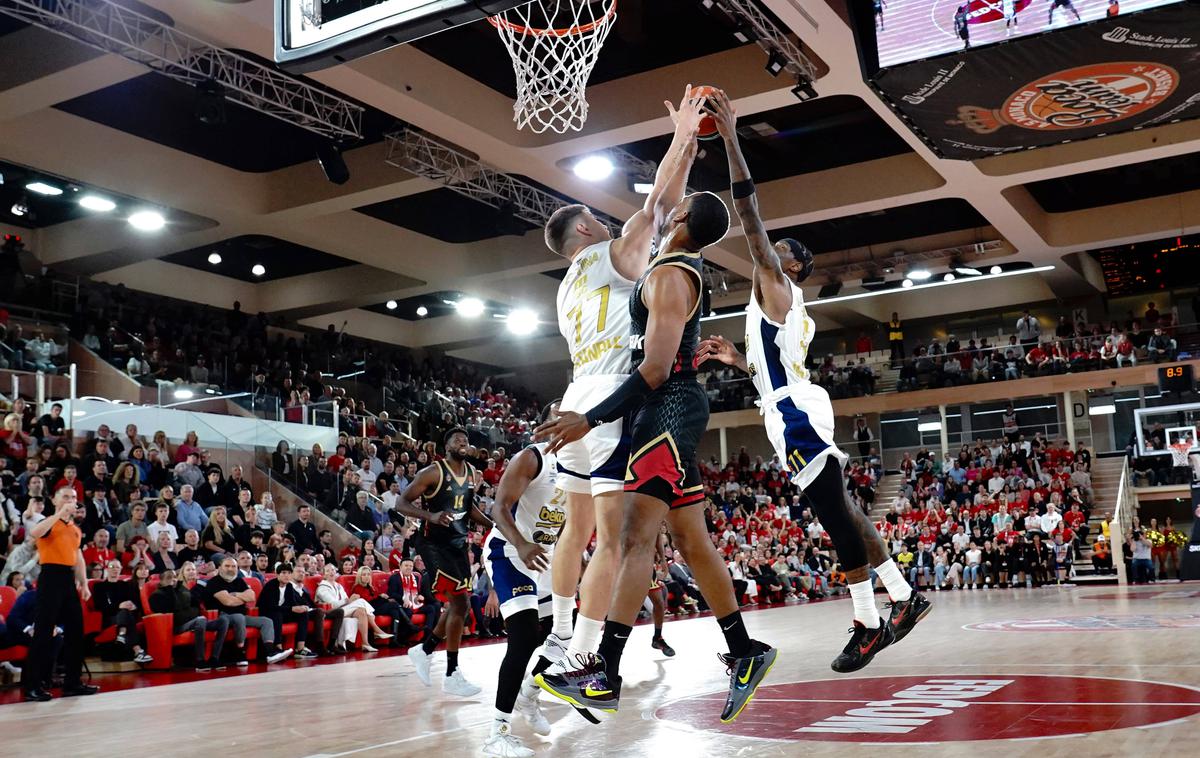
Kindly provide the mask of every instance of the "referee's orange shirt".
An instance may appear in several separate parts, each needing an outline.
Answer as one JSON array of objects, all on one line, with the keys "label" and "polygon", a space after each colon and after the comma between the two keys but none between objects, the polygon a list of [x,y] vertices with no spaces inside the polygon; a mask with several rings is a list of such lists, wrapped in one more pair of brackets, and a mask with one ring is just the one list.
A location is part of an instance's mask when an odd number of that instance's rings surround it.
[{"label": "referee's orange shirt", "polygon": [[59,565],[74,566],[77,560],[76,556],[82,540],[81,530],[74,523],[68,524],[56,518],[60,523],[55,524],[48,533],[42,536],[37,542],[39,561],[42,565],[53,564]]}]

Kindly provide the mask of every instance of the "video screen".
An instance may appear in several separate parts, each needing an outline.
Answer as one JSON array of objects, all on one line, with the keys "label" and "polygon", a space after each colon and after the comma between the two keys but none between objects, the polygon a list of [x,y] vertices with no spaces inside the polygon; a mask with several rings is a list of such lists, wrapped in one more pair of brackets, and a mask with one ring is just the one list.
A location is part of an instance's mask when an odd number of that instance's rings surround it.
[{"label": "video screen", "polygon": [[1183,0],[863,0],[873,6],[879,66],[883,68],[980,46],[1176,3]]}]

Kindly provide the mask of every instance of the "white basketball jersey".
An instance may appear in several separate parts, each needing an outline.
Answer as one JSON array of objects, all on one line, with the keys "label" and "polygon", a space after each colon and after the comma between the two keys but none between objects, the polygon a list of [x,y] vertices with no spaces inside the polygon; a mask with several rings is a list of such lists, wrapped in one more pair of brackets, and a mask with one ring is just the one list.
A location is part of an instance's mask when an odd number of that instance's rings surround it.
[{"label": "white basketball jersey", "polygon": [[[540,461],[540,470],[511,510],[519,533],[527,540],[543,546],[548,552],[552,551],[565,520],[565,493],[556,487],[557,463],[554,455],[545,453],[546,443],[541,443],[532,446]],[[499,530],[493,529],[485,541],[486,546],[494,538],[505,544],[505,552],[515,554],[515,549],[510,547]]]},{"label": "white basketball jersey", "polygon": [[782,325],[771,321],[763,311],[753,290],[747,309],[746,324],[746,355],[750,377],[761,396],[765,398],[790,385],[807,381],[810,375],[804,365],[809,345],[815,333],[815,324],[807,314],[800,288],[791,283],[792,297],[791,306]]},{"label": "white basketball jersey", "polygon": [[558,290],[557,305],[560,332],[566,340],[571,353],[574,377],[629,374],[631,370],[629,345],[630,325],[629,302],[635,283],[616,272],[611,259],[612,239],[586,247],[576,256]]}]

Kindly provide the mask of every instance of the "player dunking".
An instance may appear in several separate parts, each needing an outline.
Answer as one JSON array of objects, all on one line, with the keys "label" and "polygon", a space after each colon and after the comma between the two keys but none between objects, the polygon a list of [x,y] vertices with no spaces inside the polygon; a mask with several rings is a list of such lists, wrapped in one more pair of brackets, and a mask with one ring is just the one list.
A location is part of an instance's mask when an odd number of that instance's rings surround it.
[{"label": "player dunking", "polygon": [[[529,446],[511,460],[498,485],[493,512],[495,527],[484,540],[484,565],[492,581],[493,591],[507,634],[507,650],[499,670],[495,704],[496,712],[490,735],[482,749],[482,754],[494,758],[529,758],[535,754],[511,733],[510,721],[514,708],[523,715],[534,732],[543,736],[549,734],[550,726],[538,705],[539,687],[533,680],[525,678],[526,667],[548,632],[551,607],[550,561],[565,517],[563,507],[564,494],[555,486],[558,477],[555,457],[545,452],[546,444]],[[550,664],[544,657],[534,671],[538,673]]]},{"label": "player dunking", "polygon": [[[631,374],[629,300],[636,280],[646,270],[655,233],[682,197],[696,148],[695,135],[701,118],[702,98],[693,97],[690,84],[677,112],[667,103],[676,124],[673,140],[657,172],[655,184],[642,209],[628,220],[619,239],[611,239],[607,228],[583,205],[570,205],[555,212],[546,225],[545,240],[551,250],[572,262],[556,296],[560,329],[572,354],[573,376],[559,410],[585,412],[620,386]],[[567,522],[559,538],[552,571],[554,624],[545,646],[545,656],[558,661],[568,652],[574,655],[596,653],[610,599],[618,557],[625,471],[629,455],[629,430],[619,419],[558,450],[559,487],[567,493]],[[596,548],[580,585],[581,555],[596,532]],[[577,584],[581,598],[578,618],[571,628]]]},{"label": "player dunking", "polygon": [[[475,506],[474,469],[467,463],[468,437],[465,429],[453,428],[444,435],[446,458],[422,469],[397,500],[395,510],[404,515],[423,520],[417,548],[428,570],[434,572],[433,591],[447,605],[433,631],[422,643],[408,649],[408,657],[425,686],[431,685],[430,672],[431,654],[442,641],[446,641],[447,667],[442,689],[449,694],[470,698],[482,690],[467,680],[458,668],[458,651],[469,606],[467,596],[472,586],[466,545],[467,517],[489,528],[494,524]],[[419,499],[423,500],[424,508],[412,504]]]},{"label": "player dunking", "polygon": [[687,561],[726,638],[730,654],[722,656],[730,673],[730,691],[720,719],[728,723],[738,716],[776,660],[777,650],[750,638],[740,613],[728,569],[709,537],[700,503],[705,500],[695,453],[709,418],[707,396],[696,378],[694,358],[698,346],[703,282],[701,249],[720,240],[728,230],[728,210],[715,194],[704,192],[688,195],[670,215],[658,254],[636,285],[630,303],[634,373],[614,392],[585,414],[567,413],[539,427],[534,436],[551,439],[550,451],[584,435],[593,427],[632,415],[632,452],[626,471],[621,563],[598,654],[574,656],[561,674],[549,671],[536,677],[542,688],[573,705],[613,712],[619,708],[621,656],[646,593],[646,578],[652,567],[661,521],[666,520],[675,543]]},{"label": "player dunking", "polygon": [[[845,567],[853,605],[854,623],[850,641],[831,667],[841,673],[856,671],[866,666],[880,650],[906,635],[930,609],[929,601],[912,590],[893,561],[876,528],[848,497],[842,470],[848,458],[833,442],[835,415],[826,390],[810,382],[803,363],[816,328],[806,312],[798,283],[808,277],[813,267],[813,255],[797,241],[788,238],[772,246],[759,215],[754,185],[740,147],[732,105],[722,92],[709,105],[728,154],[734,204],[754,262],[752,289],[746,317],[746,357],[737,352],[729,340],[713,336],[700,345],[699,361],[713,358],[747,371],[759,393],[768,438],[791,471],[793,483],[806,492],[819,519],[832,538],[841,564]],[[892,598],[891,620],[883,622],[875,605],[869,566],[874,566]]]}]

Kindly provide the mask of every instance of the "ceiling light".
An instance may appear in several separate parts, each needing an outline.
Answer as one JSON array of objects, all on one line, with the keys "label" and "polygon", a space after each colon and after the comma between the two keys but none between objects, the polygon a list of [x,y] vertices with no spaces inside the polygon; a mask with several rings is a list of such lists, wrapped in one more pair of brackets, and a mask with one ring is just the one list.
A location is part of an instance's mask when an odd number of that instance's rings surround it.
[{"label": "ceiling light", "polygon": [[608,157],[601,155],[590,155],[574,163],[573,170],[578,177],[588,181],[601,181],[609,177],[614,169],[613,163]]},{"label": "ceiling light", "polygon": [[916,268],[911,270],[907,274],[908,278],[915,281],[924,281],[931,278],[932,274],[929,270],[921,268]]},{"label": "ceiling light", "polygon": [[817,98],[817,94],[811,83],[804,80],[791,89],[791,93],[802,102]]},{"label": "ceiling light", "polygon": [[942,425],[940,421],[928,421],[918,423],[917,428],[918,432],[936,432],[941,431]]},{"label": "ceiling light", "polygon": [[952,282],[956,280],[956,275],[952,272],[947,272],[942,276],[942,281],[948,282]]},{"label": "ceiling light", "polygon": [[110,212],[116,208],[115,202],[107,198],[95,195],[88,194],[79,199],[78,204],[85,209],[98,212]]},{"label": "ceiling light", "polygon": [[398,306],[398,302],[393,299],[387,301],[385,305],[388,310],[395,310]]},{"label": "ceiling light", "polygon": [[1112,415],[1116,413],[1116,405],[1110,400],[1105,404],[1094,404],[1089,407],[1089,416]]},{"label": "ceiling light", "polygon": [[64,191],[60,188],[40,181],[36,181],[25,185],[26,189],[30,190],[42,195],[51,196],[61,195]]},{"label": "ceiling light", "polygon": [[914,286],[913,279],[905,278],[901,283],[902,288],[908,289]]},{"label": "ceiling light", "polygon": [[633,182],[633,191],[638,194],[645,194],[647,195],[651,193],[653,189],[653,183],[645,182]]},{"label": "ceiling light", "polygon": [[140,231],[157,231],[162,229],[166,223],[165,218],[159,213],[155,211],[140,211],[133,214],[127,219],[129,224]]},{"label": "ceiling light", "polygon": [[416,310],[416,315],[419,317],[424,317],[428,315],[429,311],[427,307],[421,304]]},{"label": "ceiling light", "polygon": [[207,258],[208,263],[212,265],[219,265],[223,260],[221,254],[214,252],[209,254]]},{"label": "ceiling light", "polygon": [[195,393],[192,389],[184,388],[181,388],[174,390],[173,395],[176,400],[184,400],[193,398]]},{"label": "ceiling light", "polygon": [[13,204],[10,209],[11,214],[18,217],[25,217],[29,212],[27,203],[22,199]]},{"label": "ceiling light", "polygon": [[772,76],[777,76],[786,68],[786,61],[779,53],[772,51],[769,56],[766,66],[766,71]]},{"label": "ceiling light", "polygon": [[[978,268],[960,263],[955,263],[952,266],[954,272],[960,275],[967,276],[979,276],[983,275],[983,271]],[[991,273],[998,273],[994,271]]]},{"label": "ceiling light", "polygon": [[261,264],[254,264],[251,269],[251,273],[255,276],[261,277],[261,276],[265,275],[266,271],[265,267]]},{"label": "ceiling light", "polygon": [[539,323],[537,313],[528,309],[517,309],[508,314],[506,321],[507,328],[512,333],[518,335],[527,335],[535,332]]},{"label": "ceiling light", "polygon": [[475,318],[483,314],[485,307],[482,301],[473,297],[466,297],[456,302],[455,307],[459,315],[468,318]]},{"label": "ceiling light", "polygon": [[1002,270],[1001,266],[997,265],[992,265],[989,270],[989,273],[993,275],[1000,274]]}]

